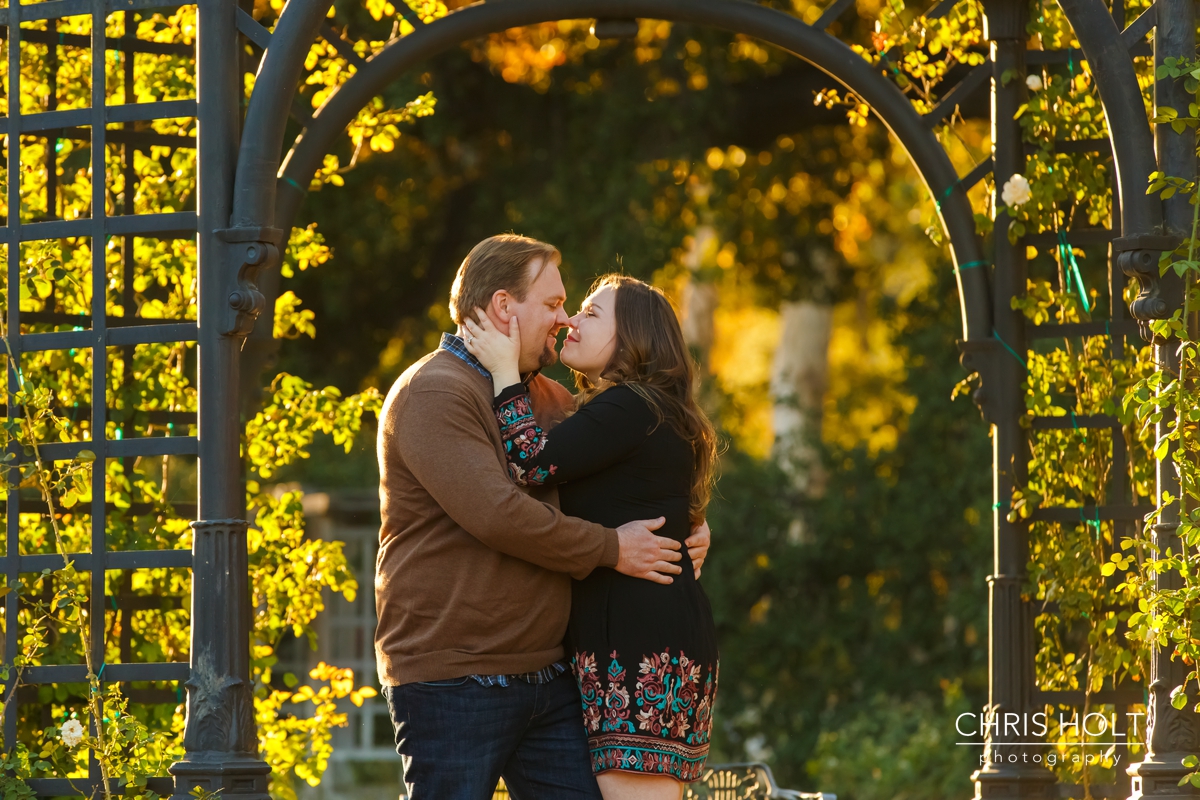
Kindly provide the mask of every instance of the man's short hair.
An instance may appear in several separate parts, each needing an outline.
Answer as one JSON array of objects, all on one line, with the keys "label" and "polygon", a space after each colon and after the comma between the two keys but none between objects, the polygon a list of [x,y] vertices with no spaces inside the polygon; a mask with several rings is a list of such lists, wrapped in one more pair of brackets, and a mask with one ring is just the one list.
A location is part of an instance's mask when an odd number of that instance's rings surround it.
[{"label": "man's short hair", "polygon": [[507,290],[520,302],[524,302],[531,284],[539,276],[530,274],[528,267],[535,258],[541,257],[543,268],[552,261],[557,265],[561,259],[560,251],[552,245],[524,236],[513,234],[503,234],[490,237],[477,244],[468,254],[457,271],[450,294],[449,310],[454,323],[461,325],[466,315],[477,308],[486,308],[497,290]]}]

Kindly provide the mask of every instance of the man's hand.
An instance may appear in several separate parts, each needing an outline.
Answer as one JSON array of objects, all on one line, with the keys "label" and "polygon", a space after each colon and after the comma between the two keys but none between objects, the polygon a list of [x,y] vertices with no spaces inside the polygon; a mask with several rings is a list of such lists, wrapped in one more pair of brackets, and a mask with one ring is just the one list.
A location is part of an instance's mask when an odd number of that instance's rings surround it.
[{"label": "man's hand", "polygon": [[692,564],[695,578],[700,579],[702,565],[706,558],[711,542],[711,531],[706,520],[693,529],[692,533],[685,541]]},{"label": "man's hand", "polygon": [[665,524],[665,518],[661,517],[653,520],[644,520],[629,522],[617,528],[619,540],[619,559],[615,569],[620,573],[668,585],[674,581],[670,575],[682,573],[681,567],[673,562],[681,561],[681,544],[673,539],[658,536],[651,533]]}]

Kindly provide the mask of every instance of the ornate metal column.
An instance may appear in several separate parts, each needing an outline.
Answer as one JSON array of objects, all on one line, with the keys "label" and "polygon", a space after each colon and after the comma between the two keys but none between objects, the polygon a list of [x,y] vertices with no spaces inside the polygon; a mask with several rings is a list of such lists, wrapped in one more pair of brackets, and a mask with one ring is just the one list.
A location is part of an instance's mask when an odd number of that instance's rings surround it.
[{"label": "ornate metal column", "polygon": [[[989,692],[985,755],[988,762],[972,775],[978,798],[1050,798],[1054,792],[1055,776],[1025,756],[1037,751],[1024,743],[1034,740],[1025,722],[1032,713],[1031,701],[1034,684],[1032,613],[1021,595],[1028,558],[1027,524],[1006,520],[1013,488],[1027,479],[1028,447],[1019,419],[1023,415],[1025,367],[1019,355],[1027,352],[1023,314],[1010,308],[1010,298],[1024,294],[1027,270],[1024,243],[1010,244],[1006,233],[1011,220],[997,198],[994,234],[993,317],[997,342],[984,357],[991,362],[985,384],[994,455],[994,567],[989,579]],[[990,42],[992,65],[992,136],[996,197],[1008,177],[1023,172],[1025,162],[1019,125],[1013,117],[1026,98],[1025,71],[1027,4],[1021,0],[985,0],[986,34]],[[1011,70],[1009,79],[1006,85],[1001,76]]]},{"label": "ornate metal column", "polygon": [[[1128,768],[1133,780],[1131,797],[1180,798],[1200,795],[1192,785],[1178,786],[1181,777],[1192,771],[1181,764],[1183,758],[1200,750],[1200,721],[1190,707],[1198,700],[1193,692],[1185,709],[1175,709],[1170,703],[1170,692],[1182,683],[1190,667],[1170,658],[1170,650],[1156,649],[1151,655],[1146,759]],[[1194,5],[1191,0],[1158,0],[1154,52],[1156,69],[1167,57],[1194,57],[1196,50]],[[1195,131],[1174,132],[1170,126],[1160,125],[1155,129],[1155,147],[1159,169],[1173,176],[1194,178],[1197,172]],[[1158,523],[1153,527],[1153,539],[1162,552],[1179,550],[1180,503],[1160,504],[1164,491],[1178,498],[1181,492],[1171,457],[1157,463],[1156,488],[1161,511]],[[1193,211],[1186,197],[1177,196],[1164,201],[1163,212],[1164,231],[1174,240],[1191,234]],[[1156,306],[1148,315],[1167,318],[1182,305],[1182,283],[1172,271],[1157,281]],[[1182,82],[1168,77],[1155,81],[1155,106],[1169,106],[1179,109],[1187,108],[1192,99],[1184,90]],[[1177,375],[1180,366],[1174,342],[1155,342],[1155,361],[1159,371]],[[1177,588],[1182,582],[1177,572],[1155,575],[1159,588]],[[1173,420],[1166,416],[1156,427],[1156,437],[1164,436]]]},{"label": "ornate metal column", "polygon": [[247,329],[245,316],[262,308],[261,298],[248,283],[254,271],[272,257],[274,247],[228,230],[238,149],[241,84],[236,0],[200,0],[197,60],[199,111],[198,127],[199,389],[199,520],[194,523],[191,652],[191,677],[187,684],[186,757],[169,769],[176,779],[175,798],[184,799],[194,788],[255,800],[267,800],[269,766],[259,759],[249,667],[250,601],[248,586],[245,513],[239,453],[238,350]]}]

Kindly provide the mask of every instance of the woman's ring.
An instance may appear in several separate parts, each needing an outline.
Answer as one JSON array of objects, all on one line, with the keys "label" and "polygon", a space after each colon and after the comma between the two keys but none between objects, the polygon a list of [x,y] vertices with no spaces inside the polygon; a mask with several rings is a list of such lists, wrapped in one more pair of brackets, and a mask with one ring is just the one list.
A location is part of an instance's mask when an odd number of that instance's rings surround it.
[{"label": "woman's ring", "polygon": [[466,342],[469,344],[473,343],[473,336],[468,335],[466,338]]}]

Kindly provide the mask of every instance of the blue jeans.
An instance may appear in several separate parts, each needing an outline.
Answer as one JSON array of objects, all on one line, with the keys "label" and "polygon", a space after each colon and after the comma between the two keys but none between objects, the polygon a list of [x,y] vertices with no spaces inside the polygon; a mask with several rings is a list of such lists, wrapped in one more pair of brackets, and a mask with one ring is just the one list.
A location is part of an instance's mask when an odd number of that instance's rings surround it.
[{"label": "blue jeans", "polygon": [[382,688],[392,716],[398,752],[402,758],[409,800],[490,800],[501,776],[515,800],[602,800],[598,785],[592,772],[578,689],[569,671],[542,685],[511,679],[508,686],[483,686],[471,677],[425,683],[415,683]]}]

